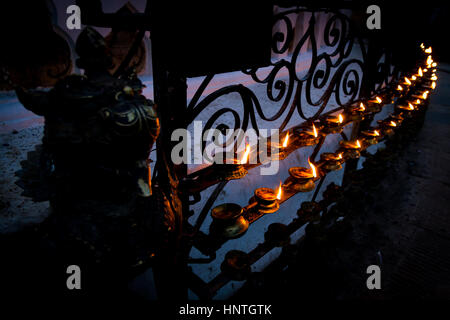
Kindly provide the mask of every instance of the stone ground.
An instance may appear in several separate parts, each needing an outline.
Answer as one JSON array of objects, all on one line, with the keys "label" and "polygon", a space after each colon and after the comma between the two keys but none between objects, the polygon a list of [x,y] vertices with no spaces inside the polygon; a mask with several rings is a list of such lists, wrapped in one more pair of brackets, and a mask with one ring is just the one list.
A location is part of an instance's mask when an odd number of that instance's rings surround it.
[{"label": "stone ground", "polygon": [[[423,127],[413,140],[392,160],[387,165],[385,176],[366,201],[361,207],[361,211],[347,222],[345,236],[330,238],[312,250],[301,252],[287,269],[269,272],[253,281],[234,297],[236,301],[245,297],[264,298],[269,301],[273,298],[284,300],[293,299],[300,302],[304,299],[357,300],[407,300],[450,299],[450,111],[450,65],[444,65],[438,72],[439,80],[438,87],[432,96]],[[379,265],[381,269],[381,290],[368,290],[366,286],[367,277],[366,268],[373,264]]]}]

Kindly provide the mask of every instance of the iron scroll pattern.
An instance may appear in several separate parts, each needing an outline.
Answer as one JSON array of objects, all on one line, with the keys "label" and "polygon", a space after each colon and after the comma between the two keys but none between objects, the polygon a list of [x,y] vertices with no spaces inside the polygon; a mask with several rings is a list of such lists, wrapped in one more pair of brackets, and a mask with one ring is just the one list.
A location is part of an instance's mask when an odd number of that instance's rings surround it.
[{"label": "iron scroll pattern", "polygon": [[[206,122],[203,132],[214,127],[221,130],[230,128],[224,123],[220,123],[220,118],[229,113],[234,120],[234,129],[246,130],[251,125],[258,132],[257,114],[261,120],[270,122],[283,119],[279,128],[281,132],[285,129],[295,112],[306,122],[311,122],[322,116],[332,97],[336,107],[328,113],[348,108],[358,102],[367,60],[367,44],[356,32],[351,19],[339,11],[314,10],[303,8],[296,8],[273,15],[273,24],[272,51],[275,56],[285,55],[281,59],[271,62],[267,75],[262,77],[258,75],[259,67],[241,71],[256,83],[265,85],[268,101],[277,104],[277,111],[271,116],[266,115],[255,92],[241,84],[233,84],[225,86],[200,99],[214,77],[212,74],[206,76],[187,107],[186,127],[216,100],[231,93],[238,93],[242,102],[242,114],[229,107],[221,108],[213,113]],[[389,55],[385,53],[379,60],[377,67],[377,91],[382,90],[398,77],[398,72],[390,63]],[[296,30],[289,16],[296,14],[310,15],[309,22],[305,31],[298,41],[294,43]],[[301,53],[309,46],[311,58],[305,75],[299,76],[296,69]],[[317,15],[327,14],[327,20],[324,25],[323,34],[318,34]],[[312,116],[307,116],[306,107],[315,110]],[[314,98],[312,93],[322,92],[319,98]],[[319,48],[319,37],[323,37],[323,46]],[[284,71],[288,78],[278,77]],[[302,96],[306,102],[302,104]]]}]

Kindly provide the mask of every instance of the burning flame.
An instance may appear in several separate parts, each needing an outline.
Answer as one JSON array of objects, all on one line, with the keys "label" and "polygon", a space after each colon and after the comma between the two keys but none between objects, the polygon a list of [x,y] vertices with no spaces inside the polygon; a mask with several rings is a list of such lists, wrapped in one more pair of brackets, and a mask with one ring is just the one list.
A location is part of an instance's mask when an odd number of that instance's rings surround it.
[{"label": "burning flame", "polygon": [[359,140],[357,140],[356,143],[357,147],[360,148],[361,148],[361,145]]},{"label": "burning flame", "polygon": [[418,104],[422,103],[421,102],[420,98],[419,100],[418,98],[415,103]]},{"label": "burning flame", "polygon": [[313,123],[313,132],[315,137],[317,138],[318,137],[318,133],[316,128]]},{"label": "burning flame", "polygon": [[432,56],[430,54],[427,58],[426,64],[429,65],[431,65],[433,62]]},{"label": "burning flame", "polygon": [[390,124],[394,127],[398,126],[397,125],[394,121],[391,121]]},{"label": "burning flame", "polygon": [[410,110],[414,110],[414,106],[410,103],[408,103],[409,108]]},{"label": "burning flame", "polygon": [[284,140],[282,145],[284,148],[287,147],[289,138],[289,134],[290,133],[286,134],[286,136]]},{"label": "burning flame", "polygon": [[425,91],[422,96],[424,100],[427,99],[428,93],[428,91]]},{"label": "burning flame", "polygon": [[343,123],[343,118],[342,114],[339,114],[338,119],[339,119],[339,123]]},{"label": "burning flame", "polygon": [[428,69],[426,68],[425,67],[423,71],[425,72],[428,72]]},{"label": "burning flame", "polygon": [[378,130],[374,130],[374,134],[377,136],[379,136],[380,135]]},{"label": "burning flame", "polygon": [[243,164],[247,163],[249,157],[250,151],[250,146],[247,142],[245,151],[240,161],[241,164]]},{"label": "burning flame", "polygon": [[410,85],[411,85],[411,81],[406,77],[404,77],[405,81],[405,84]]},{"label": "burning flame", "polygon": [[424,43],[421,43],[420,46],[420,48],[424,49],[425,47],[424,48]]},{"label": "burning flame", "polygon": [[417,78],[414,74],[411,78],[412,80],[416,80]]},{"label": "burning flame", "polygon": [[437,80],[437,76],[435,75],[434,74],[431,78],[431,80],[436,81]]},{"label": "burning flame", "polygon": [[338,159],[342,159],[342,152],[338,154]]},{"label": "burning flame", "polygon": [[363,103],[361,102],[360,104],[359,111],[365,111],[365,107]]},{"label": "burning flame", "polygon": [[422,69],[420,66],[418,70],[418,74],[421,78],[423,75]]},{"label": "burning flame", "polygon": [[317,173],[316,168],[310,161],[308,157],[308,162],[309,164],[314,178],[317,177]]},{"label": "burning flame", "polygon": [[282,183],[280,182],[276,198],[279,200],[281,200],[282,194]]},{"label": "burning flame", "polygon": [[432,53],[432,47],[429,47],[423,51],[425,51],[425,53]]},{"label": "burning flame", "polygon": [[434,89],[435,89],[436,85],[436,83],[434,80],[431,85],[431,88]]},{"label": "burning flame", "polygon": [[436,67],[437,65],[436,61],[435,63],[434,61],[432,64],[432,67]]},{"label": "burning flame", "polygon": [[382,99],[380,97],[376,96],[376,100],[378,103],[382,103]]},{"label": "burning flame", "polygon": [[398,91],[402,91],[403,89],[404,88],[400,85],[398,85],[397,89]]}]

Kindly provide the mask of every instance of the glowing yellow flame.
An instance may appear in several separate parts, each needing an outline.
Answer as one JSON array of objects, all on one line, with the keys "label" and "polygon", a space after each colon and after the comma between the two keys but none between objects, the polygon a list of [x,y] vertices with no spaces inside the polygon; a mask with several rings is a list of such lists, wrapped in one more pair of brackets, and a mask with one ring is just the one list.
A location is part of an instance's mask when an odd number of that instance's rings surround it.
[{"label": "glowing yellow flame", "polygon": [[418,74],[421,78],[423,75],[422,69],[420,66],[418,70]]},{"label": "glowing yellow flame", "polygon": [[374,130],[374,134],[377,136],[381,136],[380,135],[378,130]]},{"label": "glowing yellow flame", "polygon": [[284,148],[287,147],[289,138],[289,133],[287,133],[282,145]]},{"label": "glowing yellow flame", "polygon": [[424,92],[422,96],[424,100],[427,99],[428,93],[428,91],[427,91],[425,92]]},{"label": "glowing yellow flame", "polygon": [[316,167],[310,162],[309,158],[308,157],[308,162],[309,164],[314,178],[317,177]]},{"label": "glowing yellow flame", "polygon": [[423,71],[426,73],[427,71],[428,73],[428,69],[426,67]]},{"label": "glowing yellow flame", "polygon": [[424,49],[425,47],[424,48],[424,43],[421,43],[420,46],[420,48]]},{"label": "glowing yellow flame", "polygon": [[414,110],[414,106],[410,103],[408,103],[409,108],[410,110]]},{"label": "glowing yellow flame", "polygon": [[436,83],[434,80],[431,85],[431,88],[434,89],[435,89],[436,85]]},{"label": "glowing yellow flame", "polygon": [[435,63],[434,61],[431,66],[434,67],[438,66],[437,65],[436,61]]},{"label": "glowing yellow flame", "polygon": [[342,159],[342,153],[339,153],[338,158],[338,159]]},{"label": "glowing yellow flame", "polygon": [[411,85],[411,81],[406,77],[404,77],[405,81],[405,84],[410,85]]},{"label": "glowing yellow flame", "polygon": [[280,182],[276,198],[279,200],[281,200],[282,194],[282,183]]},{"label": "glowing yellow flame", "polygon": [[411,78],[412,80],[416,80],[417,78],[414,74]]},{"label": "glowing yellow flame", "polygon": [[435,75],[434,74],[431,78],[431,80],[436,81],[437,80],[437,76]]},{"label": "glowing yellow flame", "polygon": [[425,53],[432,53],[432,47],[427,47],[429,48],[425,49]]},{"label": "glowing yellow flame", "polygon": [[313,125],[313,132],[315,137],[317,138],[318,137],[318,133],[316,128],[314,124]]},{"label": "glowing yellow flame", "polygon": [[361,102],[360,104],[359,111],[365,111],[365,107],[363,103]]},{"label": "glowing yellow flame", "polygon": [[249,157],[250,151],[250,145],[248,144],[246,144],[246,148],[244,153],[240,161],[241,164],[243,164],[247,163]]},{"label": "glowing yellow flame", "polygon": [[397,89],[398,91],[402,91],[403,89],[404,88],[400,85],[398,85]]},{"label": "glowing yellow flame", "polygon": [[390,124],[394,127],[398,126],[397,125],[394,121],[391,121]]},{"label": "glowing yellow flame", "polygon": [[343,123],[343,118],[342,114],[339,114],[338,119],[339,119],[339,123]]},{"label": "glowing yellow flame", "polygon": [[376,96],[376,100],[378,103],[382,103],[382,99],[380,97]]},{"label": "glowing yellow flame", "polygon": [[361,148],[361,145],[359,140],[357,140],[356,143],[357,147],[360,148]]},{"label": "glowing yellow flame", "polygon": [[430,54],[427,58],[426,64],[429,65],[431,65],[433,62],[432,56]]},{"label": "glowing yellow flame", "polygon": [[420,98],[419,100],[418,98],[415,102],[416,104],[420,104],[421,102]]}]

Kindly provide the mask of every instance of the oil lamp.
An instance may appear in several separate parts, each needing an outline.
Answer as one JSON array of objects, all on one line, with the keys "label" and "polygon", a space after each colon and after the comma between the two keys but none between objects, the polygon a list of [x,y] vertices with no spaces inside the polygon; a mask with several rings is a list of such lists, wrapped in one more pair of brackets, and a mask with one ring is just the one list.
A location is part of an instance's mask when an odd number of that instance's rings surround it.
[{"label": "oil lamp", "polygon": [[378,96],[376,96],[375,99],[370,99],[372,100],[367,101],[367,108],[366,106],[367,111],[372,113],[375,112],[375,113],[381,111],[382,105],[383,100]]},{"label": "oil lamp", "polygon": [[[289,152],[288,146],[289,147],[290,134],[288,131],[283,138],[281,144],[280,143],[276,143],[274,148],[279,160],[283,160],[284,159],[288,156]],[[271,155],[274,156],[272,153],[272,148],[270,148]],[[272,143],[269,143],[269,145],[272,145]]]},{"label": "oil lamp", "polygon": [[276,192],[270,188],[262,187],[264,188],[257,188],[254,193],[254,198],[257,203],[257,210],[261,213],[271,213],[276,212],[279,208],[279,200],[277,196],[281,197],[279,194],[281,188]]},{"label": "oil lamp", "polygon": [[234,158],[230,159],[225,158],[226,154],[222,154],[224,155],[219,159],[224,159],[223,163],[214,163],[211,167],[211,174],[215,176],[218,180],[226,180],[239,179],[243,177],[248,173],[244,166],[248,161],[249,154],[250,150],[250,146],[247,146],[248,152],[246,150],[240,160]]},{"label": "oil lamp", "polygon": [[221,265],[221,271],[232,279],[232,280],[241,281],[245,280],[251,273],[251,267],[250,258],[248,254],[242,251],[238,250],[231,250],[226,253],[224,260]]},{"label": "oil lamp", "polygon": [[339,116],[330,116],[325,119],[325,126],[324,131],[331,134],[334,133],[338,133],[342,132],[343,128],[343,124],[344,118],[342,114],[337,115]]},{"label": "oil lamp", "polygon": [[401,113],[406,115],[407,117],[411,117],[412,115],[412,111],[414,111],[416,109],[412,103],[408,102],[408,105],[398,105],[395,107],[397,111]]},{"label": "oil lamp", "polygon": [[383,134],[390,136],[394,134],[393,128],[395,128],[397,127],[397,123],[396,122],[392,120],[387,119],[385,120],[379,120],[377,121],[380,125],[382,129]]},{"label": "oil lamp", "polygon": [[374,130],[370,130],[362,131],[361,133],[365,138],[365,142],[371,145],[378,143],[378,140],[382,138],[382,137],[380,134],[379,130],[378,130],[372,129]]},{"label": "oil lamp", "polygon": [[359,139],[355,141],[348,141],[344,140],[340,141],[341,148],[343,149],[344,157],[347,158],[355,159],[360,157],[360,150],[362,146],[360,141]]},{"label": "oil lamp", "polygon": [[342,154],[343,153],[331,153],[327,152],[321,154],[320,158],[323,163],[321,167],[329,171],[339,170],[342,169],[342,164],[344,161]]},{"label": "oil lamp", "polygon": [[405,80],[403,84],[407,86],[411,85],[413,83],[406,77],[404,77],[404,81]]},{"label": "oil lamp", "polygon": [[289,227],[284,224],[280,223],[274,223],[270,224],[267,231],[265,232],[264,237],[266,241],[277,247],[282,247],[288,245],[290,242],[290,236],[288,228]]},{"label": "oil lamp", "polygon": [[318,176],[316,167],[311,163],[308,158],[308,162],[311,168],[309,169],[302,167],[290,167],[289,172],[290,176],[285,184],[285,187],[289,188],[297,192],[308,192],[314,189],[315,185],[314,181]]},{"label": "oil lamp", "polygon": [[213,220],[210,227],[210,234],[218,235],[219,237],[228,238],[236,238],[244,234],[247,230],[249,226],[249,222],[242,216],[243,211],[242,207],[237,204],[233,203],[226,203],[215,207],[211,211],[211,216]]},{"label": "oil lamp", "polygon": [[298,144],[302,146],[310,146],[318,144],[320,139],[319,136],[318,130],[314,124],[312,125],[312,129],[311,131],[307,131],[302,128],[296,128],[294,131],[296,144]]},{"label": "oil lamp", "polygon": [[361,102],[358,107],[350,109],[347,113],[346,119],[347,118],[351,121],[359,121],[364,120],[364,114],[366,110],[366,109],[365,105]]}]

